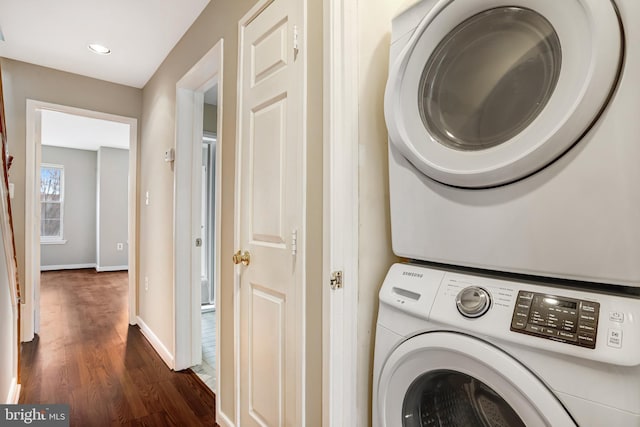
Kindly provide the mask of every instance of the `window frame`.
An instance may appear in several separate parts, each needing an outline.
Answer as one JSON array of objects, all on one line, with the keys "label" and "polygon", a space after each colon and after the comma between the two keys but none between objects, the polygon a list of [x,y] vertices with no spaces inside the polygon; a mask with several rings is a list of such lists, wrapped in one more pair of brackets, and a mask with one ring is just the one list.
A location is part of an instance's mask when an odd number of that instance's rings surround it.
[{"label": "window frame", "polygon": [[[61,169],[60,188],[60,201],[58,202],[60,205],[60,231],[58,236],[43,236],[41,231],[40,234],[40,244],[63,244],[67,242],[64,239],[64,214],[65,192],[65,169],[64,165],[51,163],[46,163],[42,162],[40,165],[40,184],[42,181],[42,168]],[[39,213],[40,211],[40,231],[42,228],[42,223],[43,219],[40,207]],[[43,202],[42,198],[42,194],[40,191],[39,204],[41,206]]]}]

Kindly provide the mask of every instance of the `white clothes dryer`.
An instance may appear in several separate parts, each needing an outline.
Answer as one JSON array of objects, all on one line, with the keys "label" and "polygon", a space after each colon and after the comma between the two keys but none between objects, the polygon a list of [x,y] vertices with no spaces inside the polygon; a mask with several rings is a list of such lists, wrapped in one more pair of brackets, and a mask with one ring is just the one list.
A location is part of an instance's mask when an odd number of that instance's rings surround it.
[{"label": "white clothes dryer", "polygon": [[389,134],[389,169],[393,252],[410,259],[502,271],[635,287],[640,286],[640,62],[640,26],[640,2],[632,0],[422,0],[393,19],[389,78],[385,95],[385,116]]},{"label": "white clothes dryer", "polygon": [[540,283],[507,280],[405,264],[395,264],[390,270],[381,289],[375,347],[372,427],[565,427],[640,426],[640,300],[566,288],[550,287]]}]

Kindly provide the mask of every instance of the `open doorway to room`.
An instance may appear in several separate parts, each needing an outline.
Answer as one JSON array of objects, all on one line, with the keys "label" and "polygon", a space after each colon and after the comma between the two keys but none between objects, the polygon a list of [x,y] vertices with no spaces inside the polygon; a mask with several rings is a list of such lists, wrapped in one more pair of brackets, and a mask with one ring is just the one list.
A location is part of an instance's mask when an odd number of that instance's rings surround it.
[{"label": "open doorway to room", "polygon": [[190,369],[201,375],[201,379],[218,397],[220,384],[216,374],[219,370],[221,312],[227,309],[219,304],[220,299],[221,185],[223,78],[223,40],[221,39],[176,83],[176,137],[174,169],[174,271],[175,335],[174,370]]},{"label": "open doorway to room", "polygon": [[41,271],[65,270],[89,268],[99,272],[128,270],[128,182],[129,156],[129,126],[122,123],[45,110],[41,112],[40,193],[40,236],[41,250],[40,263]]},{"label": "open doorway to room", "polygon": [[202,361],[199,365],[195,365],[192,369],[212,391],[215,391],[216,377],[216,285],[215,263],[216,255],[215,251],[216,197],[216,170],[218,85],[217,83],[204,93],[203,124],[202,153],[201,208],[201,293],[201,327]]},{"label": "open doorway to room", "polygon": [[100,272],[113,271],[123,272],[129,290],[122,296],[128,303],[128,319],[130,324],[135,324],[136,300],[135,296],[136,210],[136,175],[137,119],[32,100],[27,100],[26,241],[25,296],[22,341],[31,341],[40,328],[40,303],[41,271],[82,269],[87,268]]}]

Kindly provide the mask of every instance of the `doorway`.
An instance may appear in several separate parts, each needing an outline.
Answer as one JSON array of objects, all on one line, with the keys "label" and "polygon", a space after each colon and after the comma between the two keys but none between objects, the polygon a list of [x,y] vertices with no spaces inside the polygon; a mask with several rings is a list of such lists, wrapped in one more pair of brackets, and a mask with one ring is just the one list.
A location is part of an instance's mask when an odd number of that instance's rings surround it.
[{"label": "doorway", "polygon": [[201,334],[202,362],[191,368],[211,390],[215,392],[216,376],[216,348],[217,344],[216,335],[217,326],[216,319],[216,272],[215,229],[217,208],[216,203],[216,169],[218,89],[217,83],[204,93],[202,154],[201,207],[201,276]]},{"label": "doorway", "polygon": [[[215,379],[215,373],[219,371],[219,348],[214,344],[219,342],[219,328],[221,312],[224,308],[219,305],[220,251],[220,234],[222,126],[222,63],[223,41],[221,40],[198,61],[176,84],[177,121],[174,172],[175,179],[174,208],[174,257],[175,345],[174,370],[192,369],[197,372],[203,361],[208,360],[212,369],[208,383],[218,397],[220,384]],[[208,328],[203,329],[203,321],[210,321]],[[177,286],[188,282],[188,287]]]},{"label": "doorway", "polygon": [[[128,138],[129,153],[126,170],[127,176],[127,201],[128,206],[126,214],[127,229],[124,237],[114,247],[116,251],[126,253],[126,266],[128,270],[128,315],[130,324],[136,324],[136,239],[136,219],[137,137],[137,119],[89,110],[32,100],[27,100],[26,194],[25,261],[25,275],[24,316],[22,316],[22,341],[31,341],[39,329],[39,308],[41,253],[41,166],[42,160],[41,156],[43,121],[43,115],[62,114],[84,120],[95,120],[115,123],[126,127],[125,133]],[[96,242],[96,252],[100,250]],[[96,257],[96,268],[99,261]],[[117,269],[123,269],[120,264]]]}]

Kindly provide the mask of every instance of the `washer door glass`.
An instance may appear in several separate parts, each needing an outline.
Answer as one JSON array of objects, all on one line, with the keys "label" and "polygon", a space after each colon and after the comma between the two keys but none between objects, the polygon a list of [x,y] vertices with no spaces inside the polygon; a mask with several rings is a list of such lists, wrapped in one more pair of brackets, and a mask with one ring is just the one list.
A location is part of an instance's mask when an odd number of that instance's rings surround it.
[{"label": "washer door glass", "polygon": [[435,50],[427,63],[421,78],[418,102],[422,119],[425,125],[440,143],[455,149],[472,150],[484,149],[506,142],[527,127],[538,115],[548,102],[558,81],[562,57],[560,41],[552,25],[541,15],[529,9],[514,7],[493,9],[471,17],[449,33]]},{"label": "washer door glass", "polygon": [[403,406],[403,427],[424,427],[433,426],[466,427],[470,426],[483,427],[526,427],[524,423],[512,408],[497,393],[484,383],[468,375],[458,372],[447,370],[438,370],[423,375],[416,379],[407,392]]}]

